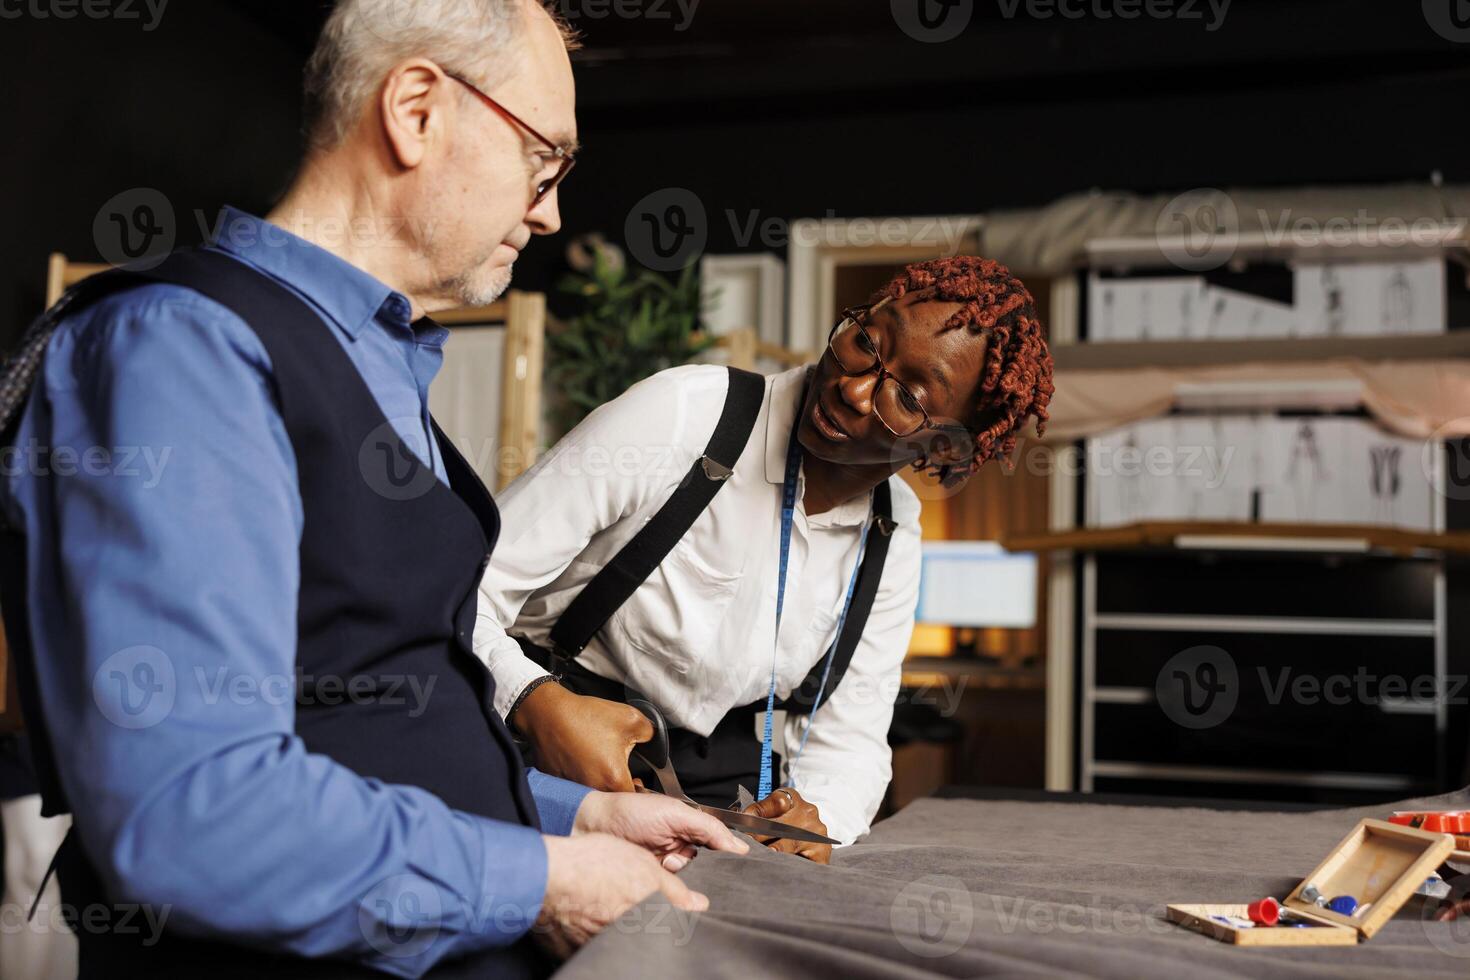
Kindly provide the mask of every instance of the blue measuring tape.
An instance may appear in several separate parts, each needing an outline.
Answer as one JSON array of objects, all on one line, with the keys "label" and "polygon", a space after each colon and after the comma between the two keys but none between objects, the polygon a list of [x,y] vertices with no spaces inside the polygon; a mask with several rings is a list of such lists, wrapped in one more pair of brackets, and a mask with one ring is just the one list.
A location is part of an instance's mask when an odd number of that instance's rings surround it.
[{"label": "blue measuring tape", "polygon": [[[798,480],[802,456],[797,434],[801,416],[798,409],[797,424],[793,428],[788,447],[782,503],[780,554],[775,633],[773,640],[773,659],[764,721],[759,784],[757,799],[765,799],[773,791],[772,768],[773,717],[777,677],[777,662],[779,654],[779,633],[783,612]],[[871,520],[871,494],[869,516],[862,529],[858,556],[848,585],[835,636],[826,654],[820,686],[798,749],[790,762],[794,765],[803,752],[825,689],[837,646],[840,641],[854,594],[865,551],[868,524]]]}]

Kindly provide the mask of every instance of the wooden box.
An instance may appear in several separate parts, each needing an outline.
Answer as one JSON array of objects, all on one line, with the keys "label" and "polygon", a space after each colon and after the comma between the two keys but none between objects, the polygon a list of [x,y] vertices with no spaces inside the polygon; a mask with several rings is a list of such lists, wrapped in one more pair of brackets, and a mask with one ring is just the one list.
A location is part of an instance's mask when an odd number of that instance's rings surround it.
[{"label": "wooden box", "polygon": [[[1242,929],[1213,917],[1246,918],[1246,904],[1199,904],[1167,906],[1167,919],[1221,941],[1246,946],[1301,946],[1352,945],[1372,937],[1390,920],[1454,849],[1454,838],[1448,834],[1431,833],[1378,820],[1363,819],[1281,903],[1284,919],[1291,914],[1312,924],[1305,928],[1259,926]],[[1360,905],[1351,917],[1322,908],[1301,896],[1310,885],[1326,898],[1352,894]]]}]

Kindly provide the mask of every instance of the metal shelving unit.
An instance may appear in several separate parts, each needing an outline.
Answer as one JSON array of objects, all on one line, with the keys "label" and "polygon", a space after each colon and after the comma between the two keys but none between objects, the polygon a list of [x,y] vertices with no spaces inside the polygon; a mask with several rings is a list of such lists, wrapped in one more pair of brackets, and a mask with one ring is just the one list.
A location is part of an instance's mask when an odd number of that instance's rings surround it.
[{"label": "metal shelving unit", "polygon": [[[1349,803],[1432,791],[1445,785],[1449,679],[1447,564],[1470,553],[1470,534],[1446,534],[1445,475],[1440,467],[1431,529],[1154,522],[1125,527],[1083,528],[1055,507],[1052,533],[1005,542],[1011,549],[1072,551],[1071,572],[1053,578],[1052,588],[1070,584],[1069,596],[1053,595],[1052,621],[1075,625],[1073,778],[1065,781],[1049,769],[1050,788],[1214,795]],[[1116,372],[1124,379],[1131,369],[1249,363],[1310,363],[1326,357],[1459,358],[1470,356],[1470,331],[1439,336],[1086,343],[1076,328],[1057,352],[1058,367]],[[1167,717],[1165,673],[1174,656],[1203,648],[1220,649],[1237,676],[1238,704],[1217,723],[1194,730]],[[1377,686],[1344,706],[1296,696],[1287,684],[1294,670],[1301,676],[1373,674]],[[1090,266],[1117,271],[1157,264],[1158,242],[1128,241],[1097,242],[1087,251]],[[1249,396],[1250,409],[1312,409],[1316,403],[1277,381]],[[1284,264],[1303,257],[1251,242],[1236,258]],[[1382,682],[1392,672],[1422,682],[1416,694],[1389,696]],[[1439,254],[1465,265],[1462,227],[1438,244]],[[1079,516],[1084,476],[1058,494],[1064,508]],[[1321,409],[1334,412],[1349,393],[1333,392]],[[1210,409],[1234,407],[1235,392]],[[1068,290],[1081,311],[1083,289]]]}]

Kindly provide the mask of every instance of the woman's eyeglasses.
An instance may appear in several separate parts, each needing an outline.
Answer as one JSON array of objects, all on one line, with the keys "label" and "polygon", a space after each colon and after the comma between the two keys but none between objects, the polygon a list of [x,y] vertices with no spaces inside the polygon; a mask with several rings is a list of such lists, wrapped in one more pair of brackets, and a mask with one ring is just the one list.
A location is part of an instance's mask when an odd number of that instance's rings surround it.
[{"label": "woman's eyeglasses", "polygon": [[845,309],[841,320],[833,327],[828,340],[828,351],[845,374],[857,376],[876,371],[879,378],[873,396],[874,410],[882,424],[895,436],[901,438],[912,436],[927,428],[964,434],[967,439],[974,439],[969,429],[961,425],[934,422],[923,401],[886,367],[880,355],[878,345],[865,326],[872,314],[890,300],[885,299],[876,304]]},{"label": "woman's eyeglasses", "polygon": [[530,208],[534,209],[548,194],[564,180],[576,163],[575,154],[563,147],[556,145],[473,84],[457,74],[446,72],[448,76],[466,87],[509,123],[523,131],[545,146],[547,153],[560,161],[557,171],[549,178],[538,183]]}]

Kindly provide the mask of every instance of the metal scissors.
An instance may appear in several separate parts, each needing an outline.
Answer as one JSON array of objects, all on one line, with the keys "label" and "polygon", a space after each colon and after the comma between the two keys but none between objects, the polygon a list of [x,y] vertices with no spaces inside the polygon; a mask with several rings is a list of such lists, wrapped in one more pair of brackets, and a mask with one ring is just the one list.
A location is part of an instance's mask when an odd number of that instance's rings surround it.
[{"label": "metal scissors", "polygon": [[[653,726],[654,734],[651,740],[636,746],[633,752],[654,771],[663,794],[714,817],[729,827],[754,835],[776,837],[833,845],[840,844],[837,840],[788,824],[746,813],[704,805],[693,800],[685,794],[671,765],[667,725],[659,709],[649,701],[635,698],[626,702],[646,716]],[[644,786],[643,792],[657,792]]]}]

